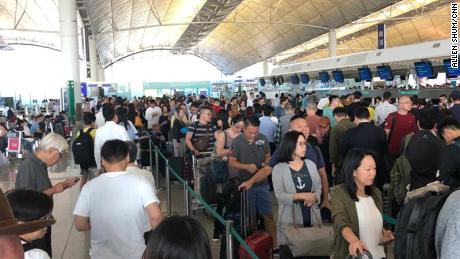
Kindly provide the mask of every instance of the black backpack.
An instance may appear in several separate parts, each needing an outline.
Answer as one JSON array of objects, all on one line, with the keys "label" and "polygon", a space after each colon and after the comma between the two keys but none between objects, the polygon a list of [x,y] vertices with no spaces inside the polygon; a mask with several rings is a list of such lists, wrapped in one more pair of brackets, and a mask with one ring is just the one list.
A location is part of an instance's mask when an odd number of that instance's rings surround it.
[{"label": "black backpack", "polygon": [[94,153],[94,144],[92,136],[90,134],[93,128],[89,128],[86,133],[81,129],[79,135],[74,141],[72,145],[72,151],[74,158],[75,163],[80,165],[82,168],[86,169],[90,167],[95,167],[96,165]]},{"label": "black backpack", "polygon": [[436,259],[435,238],[435,231],[438,215],[446,200],[453,191],[449,191],[444,193],[428,193],[427,195],[409,200],[401,209],[398,215],[398,219],[395,231],[395,259]]}]

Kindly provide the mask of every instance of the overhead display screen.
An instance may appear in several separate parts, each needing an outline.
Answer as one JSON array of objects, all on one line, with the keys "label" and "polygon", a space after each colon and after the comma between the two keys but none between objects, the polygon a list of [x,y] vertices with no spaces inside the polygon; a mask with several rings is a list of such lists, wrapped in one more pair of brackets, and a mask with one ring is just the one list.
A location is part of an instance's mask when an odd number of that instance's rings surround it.
[{"label": "overhead display screen", "polygon": [[446,59],[442,62],[444,63],[444,68],[446,72],[448,78],[454,78],[459,76],[460,74],[460,68],[452,68],[451,65],[451,61],[450,59]]},{"label": "overhead display screen", "polygon": [[382,65],[384,66],[377,66],[377,72],[380,78],[380,79],[385,80],[393,80],[394,78],[391,68],[391,67],[387,65]]},{"label": "overhead display screen", "polygon": [[327,71],[322,71],[324,72],[319,72],[319,75],[321,83],[325,83],[329,82],[330,78],[329,79],[329,75]]},{"label": "overhead display screen", "polygon": [[291,83],[294,84],[299,84],[299,76],[297,74],[293,74],[292,76],[291,74]]},{"label": "overhead display screen", "polygon": [[308,84],[310,79],[308,74],[306,73],[304,73],[300,75],[300,79],[303,84]]},{"label": "overhead display screen", "polygon": [[371,70],[367,67],[360,67],[362,68],[358,68],[359,77],[361,81],[372,81],[372,75]]},{"label": "overhead display screen", "polygon": [[336,71],[332,71],[332,73],[334,81],[335,81],[339,83],[344,83],[344,75],[342,71],[340,70],[334,70]]},{"label": "overhead display screen", "polygon": [[432,65],[430,61],[423,61],[419,62],[416,62],[414,63],[417,76],[421,78],[424,77],[432,78],[434,74]]}]

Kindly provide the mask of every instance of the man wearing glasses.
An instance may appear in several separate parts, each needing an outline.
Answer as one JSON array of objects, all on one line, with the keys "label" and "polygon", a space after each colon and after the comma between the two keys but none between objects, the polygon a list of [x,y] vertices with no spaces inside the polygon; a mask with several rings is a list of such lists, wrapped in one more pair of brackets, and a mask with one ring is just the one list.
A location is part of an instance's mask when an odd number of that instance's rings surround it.
[{"label": "man wearing glasses", "polygon": [[[75,184],[79,179],[79,177],[72,178],[52,185],[51,181],[49,177],[47,168],[54,165],[63,158],[63,154],[70,148],[66,141],[61,135],[54,133],[49,133],[41,141],[38,150],[26,156],[24,160],[20,164],[18,168],[15,186],[16,189],[30,189],[42,192],[50,196],[61,192],[75,185]],[[45,236],[41,239],[33,241],[35,246],[47,252],[50,256],[52,255],[51,246],[51,228],[49,227]]]}]

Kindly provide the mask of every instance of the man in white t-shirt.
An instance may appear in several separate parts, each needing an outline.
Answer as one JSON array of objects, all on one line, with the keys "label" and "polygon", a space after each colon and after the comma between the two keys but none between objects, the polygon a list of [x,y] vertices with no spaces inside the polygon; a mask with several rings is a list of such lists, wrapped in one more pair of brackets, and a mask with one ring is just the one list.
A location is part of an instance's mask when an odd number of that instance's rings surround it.
[{"label": "man in white t-shirt", "polygon": [[253,106],[254,98],[255,100],[254,93],[252,92],[250,92],[250,96],[248,97],[246,105],[248,106],[246,107],[251,107]]},{"label": "man in white t-shirt", "polygon": [[161,116],[162,112],[160,107],[156,106],[156,104],[154,100],[150,100],[149,103],[149,107],[145,112],[145,119],[146,119],[148,123],[147,122],[148,129],[152,129],[152,126],[156,124],[159,124],[159,117]]},{"label": "man in white t-shirt", "polygon": [[129,161],[129,152],[127,144],[120,140],[109,140],[103,146],[101,151],[102,157],[102,164],[106,170],[106,172],[88,183],[83,187],[74,210],[75,220],[75,228],[79,231],[91,231],[91,259],[120,259],[141,258],[146,247],[144,239],[146,212],[147,212],[152,230],[161,222],[162,216],[158,199],[152,186],[147,182],[143,176],[125,172]]},{"label": "man in white t-shirt", "polygon": [[116,114],[114,105],[110,103],[107,103],[102,106],[103,113],[106,123],[101,127],[97,129],[95,138],[94,143],[94,153],[97,166],[98,169],[101,169],[101,148],[105,142],[109,140],[118,139],[124,141],[130,140],[126,129],[122,126],[118,125],[118,118]]},{"label": "man in white t-shirt", "polygon": [[139,168],[136,162],[138,154],[138,148],[136,144],[134,142],[130,141],[126,141],[129,151],[129,163],[126,170],[129,173],[138,174],[136,175],[141,175],[149,182],[156,192],[155,181],[152,172],[144,169]]}]

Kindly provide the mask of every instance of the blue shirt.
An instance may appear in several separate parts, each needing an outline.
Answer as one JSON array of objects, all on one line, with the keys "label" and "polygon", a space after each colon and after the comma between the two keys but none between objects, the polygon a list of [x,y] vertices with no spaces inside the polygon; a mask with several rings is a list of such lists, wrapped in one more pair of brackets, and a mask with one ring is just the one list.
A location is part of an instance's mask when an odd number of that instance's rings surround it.
[{"label": "blue shirt", "polygon": [[[318,146],[313,146],[309,143],[308,142],[306,153],[306,157],[304,158],[311,160],[316,165],[317,169],[324,168],[325,166],[324,158],[323,157],[321,151]],[[272,155],[269,164],[269,166],[273,168],[274,167],[279,163],[280,156],[280,152],[281,152],[280,148],[278,147]]]},{"label": "blue shirt", "polygon": [[39,128],[39,123],[35,122],[34,121],[31,125],[30,130],[31,133],[33,134],[37,132]]},{"label": "blue shirt", "polygon": [[333,128],[337,123],[333,115],[333,109],[329,107],[325,107],[323,110],[323,116],[328,117],[330,121],[330,127]]},{"label": "blue shirt", "polygon": [[267,139],[269,143],[275,143],[274,136],[276,132],[276,127],[277,127],[276,123],[271,120],[270,117],[266,116],[264,116],[260,118],[260,120],[259,133],[263,134]]}]

